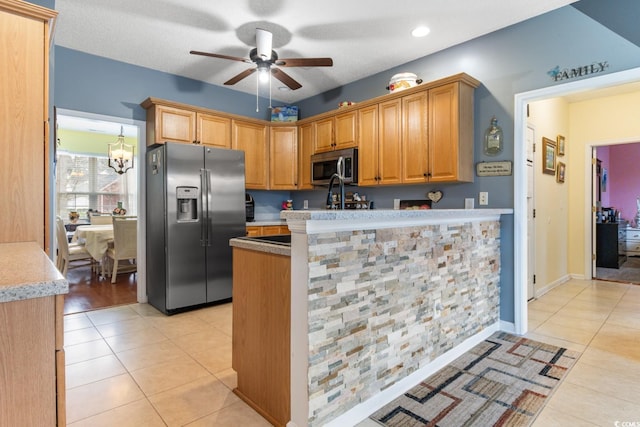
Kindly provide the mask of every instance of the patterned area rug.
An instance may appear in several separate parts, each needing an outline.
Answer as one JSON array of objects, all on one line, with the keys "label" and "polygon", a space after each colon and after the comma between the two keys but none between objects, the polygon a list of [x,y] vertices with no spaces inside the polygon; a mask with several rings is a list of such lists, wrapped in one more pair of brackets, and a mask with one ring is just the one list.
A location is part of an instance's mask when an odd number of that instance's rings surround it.
[{"label": "patterned area rug", "polygon": [[581,353],[505,333],[499,331],[406,393],[372,415],[371,419],[385,426],[394,427],[427,426],[450,427],[473,426],[527,426],[531,424],[549,397],[577,360]]}]

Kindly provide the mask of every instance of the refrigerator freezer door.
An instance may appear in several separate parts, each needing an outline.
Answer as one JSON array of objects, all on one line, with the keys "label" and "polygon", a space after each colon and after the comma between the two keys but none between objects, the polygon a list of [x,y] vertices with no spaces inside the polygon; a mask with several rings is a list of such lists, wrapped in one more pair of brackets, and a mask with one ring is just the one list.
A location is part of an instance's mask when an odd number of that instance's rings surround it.
[{"label": "refrigerator freezer door", "polygon": [[207,302],[213,302],[231,298],[232,294],[232,250],[229,244],[229,239],[246,235],[245,185],[244,152],[236,150],[221,149],[205,147],[205,168],[209,177],[208,188],[208,207],[207,262]]},{"label": "refrigerator freezer door", "polygon": [[166,231],[166,266],[167,270],[166,289],[166,309],[171,310],[206,303],[206,268],[205,247],[201,242],[203,214],[202,209],[201,196],[190,200],[195,205],[195,214],[188,219],[184,219],[185,200],[191,196],[183,194],[186,190],[201,191],[201,170],[204,165],[204,149],[200,146],[171,143],[166,143],[166,150]]}]

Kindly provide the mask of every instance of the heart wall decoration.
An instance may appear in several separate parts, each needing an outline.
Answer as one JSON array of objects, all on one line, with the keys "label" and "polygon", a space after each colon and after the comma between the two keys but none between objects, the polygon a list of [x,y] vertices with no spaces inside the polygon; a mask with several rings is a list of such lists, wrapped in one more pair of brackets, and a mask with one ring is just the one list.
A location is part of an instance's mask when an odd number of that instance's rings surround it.
[{"label": "heart wall decoration", "polygon": [[427,193],[427,198],[433,202],[436,203],[440,201],[442,199],[443,195],[442,191],[438,190],[436,191],[431,191]]}]

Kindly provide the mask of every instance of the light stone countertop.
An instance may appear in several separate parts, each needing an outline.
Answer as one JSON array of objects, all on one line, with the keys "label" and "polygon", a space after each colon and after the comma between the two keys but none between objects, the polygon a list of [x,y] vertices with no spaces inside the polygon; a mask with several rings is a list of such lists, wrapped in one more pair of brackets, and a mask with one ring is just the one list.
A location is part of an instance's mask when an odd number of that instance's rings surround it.
[{"label": "light stone countertop", "polygon": [[257,219],[257,220],[250,222],[246,222],[246,226],[267,226],[282,225],[286,225],[286,221],[285,221],[281,219]]},{"label": "light stone countertop", "polygon": [[245,238],[234,238],[230,240],[230,246],[235,247],[252,250],[269,253],[280,255],[289,256],[291,255],[291,246],[272,243],[255,239]]},{"label": "light stone countertop", "polygon": [[68,293],[69,287],[68,282],[56,268],[44,251],[35,242],[22,242],[20,243],[6,243],[0,244],[0,303],[36,298]]},{"label": "light stone countertop", "polygon": [[394,227],[434,224],[448,224],[497,219],[503,214],[513,214],[513,208],[499,208],[497,209],[442,209],[408,210],[379,209],[369,210],[299,210],[281,211],[281,218],[286,220],[290,230],[294,232],[300,232],[309,234],[322,232],[356,230],[389,228]]}]

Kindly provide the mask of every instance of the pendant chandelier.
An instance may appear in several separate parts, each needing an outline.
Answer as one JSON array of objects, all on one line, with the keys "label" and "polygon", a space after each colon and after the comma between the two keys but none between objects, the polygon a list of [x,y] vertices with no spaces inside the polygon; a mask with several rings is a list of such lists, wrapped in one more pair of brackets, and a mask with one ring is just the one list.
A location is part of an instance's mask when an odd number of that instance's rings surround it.
[{"label": "pendant chandelier", "polygon": [[133,145],[125,144],[123,132],[123,128],[121,125],[121,131],[116,142],[112,144],[108,144],[108,166],[115,170],[119,174],[123,174],[134,167],[134,149]]}]

